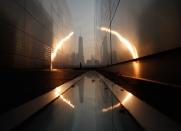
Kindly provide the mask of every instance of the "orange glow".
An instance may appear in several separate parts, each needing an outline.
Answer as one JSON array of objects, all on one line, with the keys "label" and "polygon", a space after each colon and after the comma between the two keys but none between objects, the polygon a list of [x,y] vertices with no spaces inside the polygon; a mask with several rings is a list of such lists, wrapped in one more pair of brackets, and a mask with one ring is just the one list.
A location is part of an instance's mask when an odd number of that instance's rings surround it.
[{"label": "orange glow", "polygon": [[135,77],[139,77],[140,75],[140,65],[139,61],[134,61],[133,63],[134,73]]},{"label": "orange glow", "polygon": [[121,103],[124,105],[132,96],[132,94],[130,93],[128,93]]},{"label": "orange glow", "polygon": [[51,54],[51,70],[52,68],[52,60],[53,62],[55,58],[59,49],[61,48],[63,43],[68,40],[70,39],[70,37],[74,34],[72,31],[71,33],[57,43],[56,47],[54,49]]},{"label": "orange glow", "polygon": [[64,102],[70,106],[70,107],[75,108],[75,107],[70,101],[63,97],[65,96],[61,95],[60,96],[60,97],[63,101]]},{"label": "orange glow", "polygon": [[102,111],[103,112],[107,112],[114,109],[119,107],[120,105],[120,103],[119,103],[117,104],[116,104],[107,108],[103,108]]},{"label": "orange glow", "polygon": [[55,90],[55,95],[56,97],[60,96],[61,92],[60,88],[58,86]]},{"label": "orange glow", "polygon": [[135,46],[122,36],[117,32],[113,30],[108,29],[108,28],[103,27],[99,28],[102,30],[100,31],[105,31],[110,33],[116,36],[120,41],[121,42],[126,46],[131,54],[133,59],[134,59],[138,58],[138,54],[136,49]]}]

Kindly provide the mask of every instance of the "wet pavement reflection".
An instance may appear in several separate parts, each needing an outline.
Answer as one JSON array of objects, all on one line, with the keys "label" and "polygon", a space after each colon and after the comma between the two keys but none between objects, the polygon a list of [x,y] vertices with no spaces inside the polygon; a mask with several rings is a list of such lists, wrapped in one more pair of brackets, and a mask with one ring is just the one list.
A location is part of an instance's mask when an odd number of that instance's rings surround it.
[{"label": "wet pavement reflection", "polygon": [[97,74],[93,72],[89,72],[83,79],[78,82],[56,100],[40,112],[38,113],[18,127],[16,130],[25,131],[134,131],[141,130],[139,126],[137,125],[135,121],[129,114],[121,105],[117,100],[112,94],[103,81],[99,78]]}]

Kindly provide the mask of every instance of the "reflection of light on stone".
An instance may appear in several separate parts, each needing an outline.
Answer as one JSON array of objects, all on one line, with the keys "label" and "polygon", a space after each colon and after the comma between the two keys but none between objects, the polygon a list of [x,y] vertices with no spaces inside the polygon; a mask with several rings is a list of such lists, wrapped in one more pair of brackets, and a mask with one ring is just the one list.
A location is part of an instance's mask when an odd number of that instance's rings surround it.
[{"label": "reflection of light on stone", "polygon": [[138,54],[136,49],[134,45],[132,44],[126,39],[117,32],[113,30],[108,29],[108,28],[103,27],[99,28],[103,31],[109,32],[114,35],[117,36],[117,37],[120,41],[121,42],[126,46],[134,59],[138,58]]},{"label": "reflection of light on stone", "polygon": [[58,71],[60,69],[51,69],[51,71]]},{"label": "reflection of light on stone", "polygon": [[55,90],[55,95],[56,97],[60,96],[61,92],[60,88],[58,86]]},{"label": "reflection of light on stone", "polygon": [[75,107],[70,101],[63,97],[65,96],[61,95],[60,96],[60,97],[63,101],[64,102],[70,106],[70,107],[75,108]]},{"label": "reflection of light on stone", "polygon": [[50,67],[51,71],[53,68],[53,64],[52,66],[53,63],[51,59],[51,63]]},{"label": "reflection of light on stone", "polygon": [[140,75],[140,65],[139,61],[134,61],[133,63],[134,73],[136,77],[139,77]]},{"label": "reflection of light on stone", "polygon": [[57,54],[57,52],[61,47],[63,43],[69,39],[70,39],[70,37],[74,34],[72,31],[71,33],[57,43],[56,47],[54,49],[51,54],[51,70],[52,68],[52,63],[54,60]]},{"label": "reflection of light on stone", "polygon": [[117,104],[116,104],[112,106],[105,108],[102,109],[102,112],[107,112],[114,109],[119,107],[120,105],[120,103],[119,103]]},{"label": "reflection of light on stone", "polygon": [[130,93],[128,93],[121,103],[122,104],[124,105],[128,100],[129,102],[129,100],[132,96],[132,94]]}]

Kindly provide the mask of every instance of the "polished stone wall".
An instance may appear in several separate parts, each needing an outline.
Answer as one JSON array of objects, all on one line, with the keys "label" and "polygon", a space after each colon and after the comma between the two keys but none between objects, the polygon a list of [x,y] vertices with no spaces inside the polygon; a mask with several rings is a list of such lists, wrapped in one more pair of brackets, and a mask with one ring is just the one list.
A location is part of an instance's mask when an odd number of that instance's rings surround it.
[{"label": "polished stone wall", "polygon": [[[181,39],[180,35],[181,25],[181,4],[179,0],[172,0],[174,1],[166,0],[159,0],[161,1],[153,0],[143,0],[139,1],[131,0],[113,0],[111,1],[97,0],[96,23],[96,28],[98,36],[97,37],[99,45],[101,46],[106,36],[108,37],[107,44],[110,53],[109,45],[111,41],[112,49],[112,52],[116,52],[117,59],[113,58],[113,63],[117,63],[133,59],[132,55],[129,49],[125,45],[125,44],[118,39],[118,37],[111,33],[111,40],[109,39],[110,34],[100,30],[99,27],[105,27],[110,28],[111,23],[111,30],[118,32],[120,36],[124,37],[126,40],[130,42],[132,46],[134,46],[138,54],[138,57],[141,57],[154,54],[165,51],[181,47],[181,42],[180,44]],[[102,56],[104,57],[102,50]]]},{"label": "polished stone wall", "polygon": [[[66,34],[69,29],[68,21],[70,21],[69,16],[68,8],[65,0],[60,1],[56,0],[51,1],[45,0],[7,0],[5,1],[0,1],[0,40],[1,38],[0,45],[0,67],[3,69],[25,69],[42,68],[40,69],[50,68],[51,58],[51,50],[54,45],[59,41],[64,34]],[[56,59],[59,60],[59,54]]]},{"label": "polished stone wall", "polygon": [[[180,85],[180,56],[181,39],[180,35],[181,25],[181,2],[178,0],[169,1],[171,0],[143,0],[139,1],[129,0],[114,0],[110,2],[102,0],[97,0],[101,4],[97,5],[99,9],[103,10],[97,10],[96,16],[97,16],[97,27],[103,27],[110,28],[111,23],[111,30],[117,32],[122,37],[126,40],[130,42],[131,46],[135,47],[135,49],[138,55],[137,59],[133,58],[133,56],[131,52],[126,45],[126,44],[119,40],[117,36],[111,33],[111,40],[110,37],[110,33],[99,30],[97,30],[98,38],[98,43],[101,48],[101,59],[104,66],[116,64],[112,66],[109,66],[108,70],[117,74],[128,76],[134,78],[139,78],[152,81],[164,83],[168,83],[174,85]],[[106,11],[111,14],[111,19],[107,18]],[[110,45],[112,46],[112,50],[110,49]],[[112,57],[112,64],[111,61],[111,55]]]}]

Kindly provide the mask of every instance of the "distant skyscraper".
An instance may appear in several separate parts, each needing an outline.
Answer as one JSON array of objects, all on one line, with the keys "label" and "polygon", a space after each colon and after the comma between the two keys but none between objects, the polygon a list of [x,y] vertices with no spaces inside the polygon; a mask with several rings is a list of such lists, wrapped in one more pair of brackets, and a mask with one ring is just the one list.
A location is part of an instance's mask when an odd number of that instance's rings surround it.
[{"label": "distant skyscraper", "polygon": [[83,45],[83,37],[81,36],[79,36],[78,43],[78,50],[79,58],[79,62],[80,66],[84,64],[85,62],[84,63],[84,58]]}]

